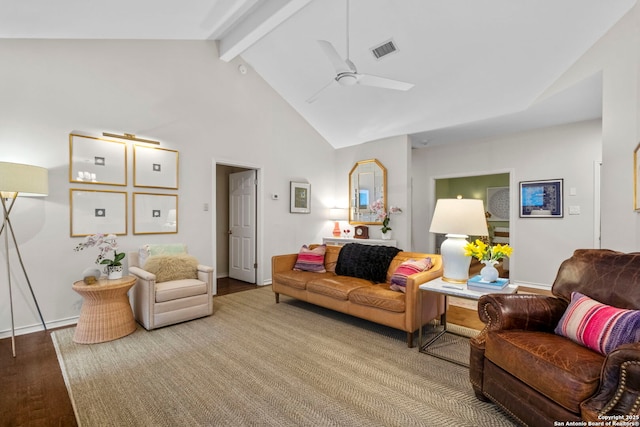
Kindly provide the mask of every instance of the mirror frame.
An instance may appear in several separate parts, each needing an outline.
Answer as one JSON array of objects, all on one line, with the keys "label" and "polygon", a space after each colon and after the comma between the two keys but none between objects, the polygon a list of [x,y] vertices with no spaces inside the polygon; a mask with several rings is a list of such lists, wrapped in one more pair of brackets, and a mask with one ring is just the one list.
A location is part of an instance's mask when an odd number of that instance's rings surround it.
[{"label": "mirror frame", "polygon": [[[349,173],[349,224],[382,225],[382,221],[358,221],[355,217],[357,206],[352,205],[356,202],[353,198],[354,190],[355,190],[354,185],[353,176],[357,171],[360,166],[367,165],[373,163],[378,167],[379,167],[382,173],[382,183],[383,189],[382,194],[384,210],[387,211],[387,169],[376,159],[368,159],[370,160],[357,161]],[[375,177],[374,182],[375,184]]]}]

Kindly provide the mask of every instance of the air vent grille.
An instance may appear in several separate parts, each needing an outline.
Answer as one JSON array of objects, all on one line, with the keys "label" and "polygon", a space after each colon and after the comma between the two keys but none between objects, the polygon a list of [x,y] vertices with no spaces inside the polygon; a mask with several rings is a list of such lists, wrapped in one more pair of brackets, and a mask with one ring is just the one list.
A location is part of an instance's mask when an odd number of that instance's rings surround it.
[{"label": "air vent grille", "polygon": [[377,60],[381,58],[397,51],[398,50],[393,40],[390,40],[382,44],[371,49],[372,53]]}]

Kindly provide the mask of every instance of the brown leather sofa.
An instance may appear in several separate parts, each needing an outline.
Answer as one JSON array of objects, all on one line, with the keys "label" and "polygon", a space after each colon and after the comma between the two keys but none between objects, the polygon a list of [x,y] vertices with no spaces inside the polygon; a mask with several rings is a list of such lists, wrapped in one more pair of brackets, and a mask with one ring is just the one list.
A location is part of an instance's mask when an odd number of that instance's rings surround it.
[{"label": "brown leather sofa", "polygon": [[[638,425],[640,410],[640,343],[623,344],[605,356],[553,332],[564,313],[574,290],[604,304],[626,309],[640,309],[640,253],[624,253],[608,250],[582,249],[574,252],[573,256],[561,264],[552,288],[552,296],[519,294],[511,295],[492,294],[481,297],[478,306],[478,313],[486,326],[479,336],[471,340],[470,379],[476,396],[480,399],[493,401],[524,425],[533,426],[569,425],[568,421],[581,422],[573,425]],[[620,423],[626,420],[633,424],[606,424],[607,421]]]},{"label": "brown leather sofa", "polygon": [[[413,335],[418,329],[421,318],[427,321],[440,316],[444,311],[444,297],[424,296],[422,308],[423,312],[421,317],[418,297],[419,285],[442,275],[442,263],[440,255],[408,252],[399,252],[393,259],[387,271],[386,283],[376,284],[368,280],[355,277],[335,275],[335,268],[342,246],[327,246],[325,257],[325,273],[292,270],[299,254],[280,255],[272,257],[272,286],[277,304],[281,294],[381,324],[407,332],[407,347],[413,347]],[[430,257],[433,265],[431,269],[408,277],[405,293],[391,290],[389,285],[392,274],[401,263],[410,259],[416,259]]]}]

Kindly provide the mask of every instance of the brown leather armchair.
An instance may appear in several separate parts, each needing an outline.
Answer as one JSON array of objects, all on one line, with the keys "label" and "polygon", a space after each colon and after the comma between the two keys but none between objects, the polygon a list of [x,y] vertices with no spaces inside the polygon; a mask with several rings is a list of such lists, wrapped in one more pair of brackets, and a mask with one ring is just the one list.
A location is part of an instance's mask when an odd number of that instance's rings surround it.
[{"label": "brown leather armchair", "polygon": [[553,426],[555,421],[625,421],[638,423],[640,411],[640,343],[624,344],[605,356],[555,333],[554,330],[570,301],[572,292],[579,292],[605,304],[626,309],[640,309],[640,253],[624,253],[608,250],[580,249],[561,264],[552,288],[552,296],[520,294],[492,294],[481,297],[478,304],[479,317],[486,325],[480,335],[471,340],[470,378],[475,394],[479,399],[496,403],[524,425],[535,426]]}]

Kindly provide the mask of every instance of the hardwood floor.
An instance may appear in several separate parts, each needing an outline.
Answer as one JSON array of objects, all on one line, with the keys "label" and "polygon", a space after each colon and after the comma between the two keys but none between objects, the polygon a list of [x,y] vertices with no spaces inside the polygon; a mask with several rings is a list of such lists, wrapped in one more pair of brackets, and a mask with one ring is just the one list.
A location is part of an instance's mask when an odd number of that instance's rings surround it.
[{"label": "hardwood floor", "polygon": [[[0,392],[0,426],[51,426],[70,427],[77,426],[73,410],[60,369],[50,333],[43,331],[16,337],[16,357],[12,358],[11,338],[0,339],[0,382],[2,390]],[[225,278],[217,280],[217,296],[256,288],[256,285]]]}]

